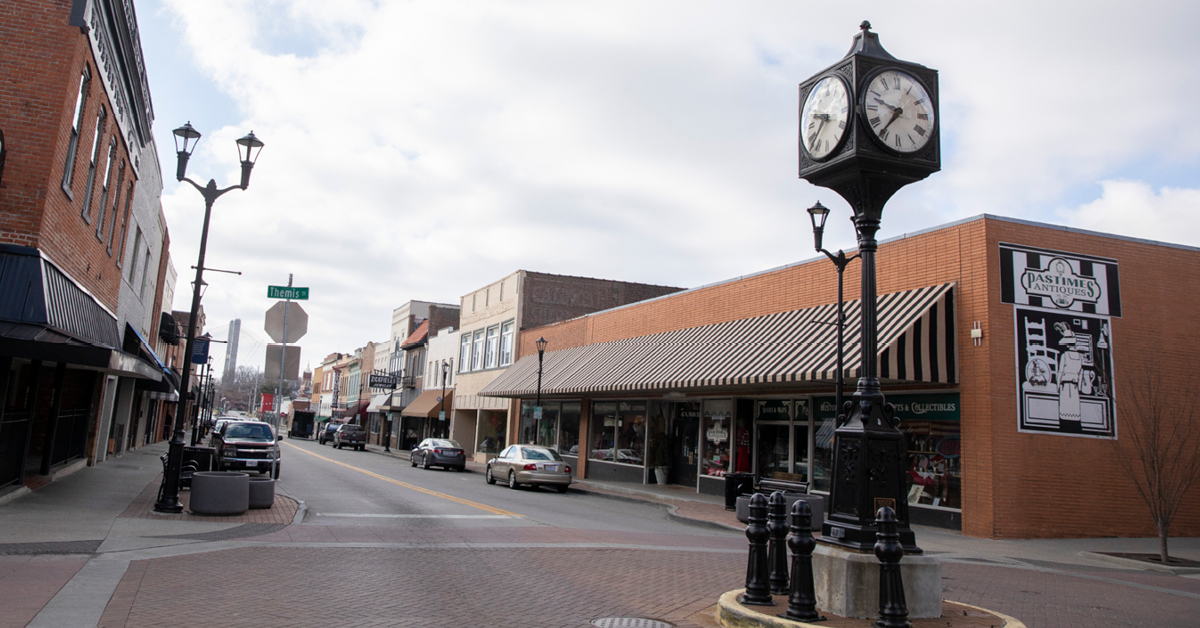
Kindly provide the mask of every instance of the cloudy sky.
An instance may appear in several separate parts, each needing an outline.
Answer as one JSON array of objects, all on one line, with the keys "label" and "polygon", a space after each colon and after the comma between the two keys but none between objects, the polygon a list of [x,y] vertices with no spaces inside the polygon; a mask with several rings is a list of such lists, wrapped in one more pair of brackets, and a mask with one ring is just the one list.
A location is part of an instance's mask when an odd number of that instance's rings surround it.
[{"label": "cloudy sky", "polygon": [[[227,185],[238,181],[235,139],[252,130],[266,143],[248,191],[229,193],[214,205],[207,266],[242,271],[242,276],[210,274],[204,304],[213,330],[236,318],[260,337],[267,284],[286,284],[288,273],[312,291],[302,364],[389,337],[390,310],[411,299],[450,303],[516,269],[693,287],[813,257],[806,209],[817,200],[833,209],[826,247],[853,247],[848,206],[838,196],[797,179],[797,84],[845,55],[862,19],[869,19],[889,53],[940,70],[943,170],[893,197],[883,217],[883,239],[986,212],[1200,247],[1200,71],[1199,4],[1184,1],[992,2],[635,1],[137,0],[137,11],[156,117],[155,130],[165,174],[174,170],[171,129],[189,120],[204,135],[188,169],[191,178]],[[163,196],[181,288],[173,306],[187,309],[203,211],[201,195],[169,180]]]}]

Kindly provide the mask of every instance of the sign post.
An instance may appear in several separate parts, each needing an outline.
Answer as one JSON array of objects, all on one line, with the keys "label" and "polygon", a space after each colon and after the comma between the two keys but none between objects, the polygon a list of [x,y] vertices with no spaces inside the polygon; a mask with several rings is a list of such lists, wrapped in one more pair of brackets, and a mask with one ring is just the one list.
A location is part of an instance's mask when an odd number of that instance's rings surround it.
[{"label": "sign post", "polygon": [[[309,287],[293,287],[293,276],[290,272],[287,286],[268,286],[267,298],[284,299],[283,319],[282,347],[280,354],[279,382],[277,387],[276,404],[281,404],[282,400],[283,384],[286,373],[287,344],[288,340],[288,323],[290,304],[291,300],[307,300],[309,296]],[[280,427],[280,415],[277,409],[273,414],[272,422],[277,439]],[[273,468],[272,473],[273,478],[277,475],[277,468]],[[273,466],[278,464],[277,458]]]}]

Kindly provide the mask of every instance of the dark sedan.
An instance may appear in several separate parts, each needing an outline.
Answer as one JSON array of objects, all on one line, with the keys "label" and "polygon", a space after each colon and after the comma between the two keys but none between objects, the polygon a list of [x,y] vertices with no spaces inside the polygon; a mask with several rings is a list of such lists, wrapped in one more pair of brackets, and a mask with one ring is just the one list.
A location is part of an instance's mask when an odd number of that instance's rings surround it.
[{"label": "dark sedan", "polygon": [[428,469],[432,466],[441,466],[448,470],[453,468],[461,472],[465,470],[466,459],[464,451],[458,443],[451,439],[424,439],[411,453],[411,466],[416,467],[419,463],[424,469]]}]

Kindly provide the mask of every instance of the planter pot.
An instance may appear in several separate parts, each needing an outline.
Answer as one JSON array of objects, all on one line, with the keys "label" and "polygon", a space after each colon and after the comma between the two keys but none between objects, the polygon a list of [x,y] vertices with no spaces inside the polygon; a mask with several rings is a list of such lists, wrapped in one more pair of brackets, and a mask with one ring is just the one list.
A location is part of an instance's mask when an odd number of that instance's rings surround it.
[{"label": "planter pot", "polygon": [[656,467],[654,470],[656,482],[660,485],[665,485],[668,481],[668,469],[663,467]]},{"label": "planter pot", "polygon": [[194,514],[223,516],[243,514],[249,507],[249,474],[238,472],[196,472],[192,478],[190,509]]},{"label": "planter pot", "polygon": [[273,504],[275,496],[275,480],[264,477],[255,477],[249,479],[249,509],[262,509],[271,508]]}]

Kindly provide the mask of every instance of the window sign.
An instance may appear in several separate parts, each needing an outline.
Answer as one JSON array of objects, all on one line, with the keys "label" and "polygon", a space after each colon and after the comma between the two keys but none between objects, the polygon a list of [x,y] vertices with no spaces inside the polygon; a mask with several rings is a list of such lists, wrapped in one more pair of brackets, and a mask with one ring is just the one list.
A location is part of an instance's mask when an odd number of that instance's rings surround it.
[{"label": "window sign", "polygon": [[1000,243],[1002,302],[1051,309],[1120,317],[1121,313],[1117,260],[1055,251]]}]

